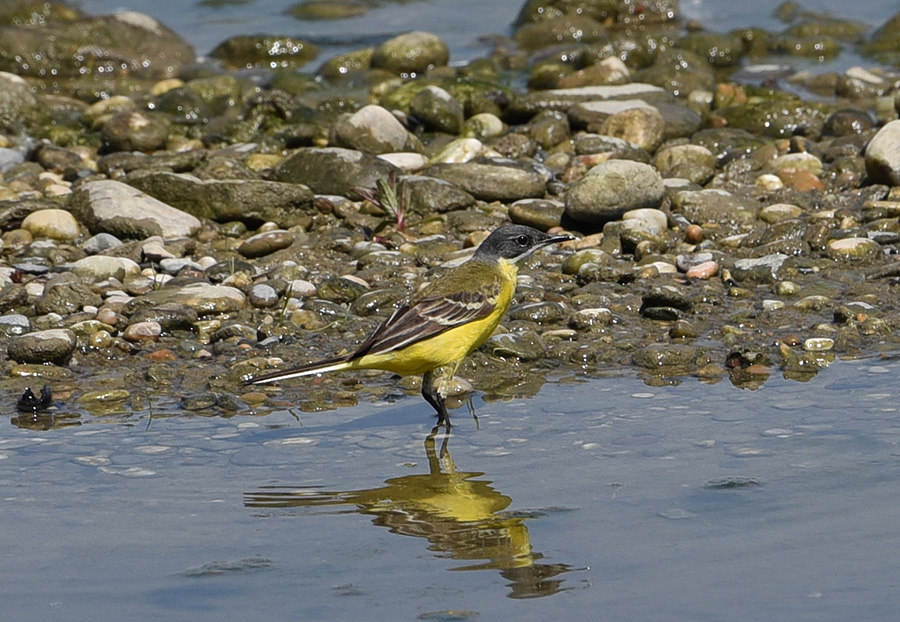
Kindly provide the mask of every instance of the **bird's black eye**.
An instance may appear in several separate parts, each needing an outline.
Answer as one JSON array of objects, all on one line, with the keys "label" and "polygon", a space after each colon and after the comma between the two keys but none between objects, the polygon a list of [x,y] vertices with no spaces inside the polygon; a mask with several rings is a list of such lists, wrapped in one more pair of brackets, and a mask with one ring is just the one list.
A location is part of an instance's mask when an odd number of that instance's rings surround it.
[{"label": "bird's black eye", "polygon": [[521,235],[516,237],[515,242],[520,246],[524,247],[528,246],[529,242],[528,237],[524,235]]}]

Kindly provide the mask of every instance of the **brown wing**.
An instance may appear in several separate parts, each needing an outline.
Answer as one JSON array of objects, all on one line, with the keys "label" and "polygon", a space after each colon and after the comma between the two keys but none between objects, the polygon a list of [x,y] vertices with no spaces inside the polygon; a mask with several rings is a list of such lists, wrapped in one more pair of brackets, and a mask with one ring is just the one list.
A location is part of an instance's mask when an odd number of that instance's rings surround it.
[{"label": "brown wing", "polygon": [[430,295],[426,292],[423,297],[399,307],[360,347],[351,358],[356,358],[369,354],[379,354],[399,349],[441,333],[450,329],[487,316],[494,310],[501,290],[501,283],[496,281],[487,284],[478,290],[472,291],[459,290],[439,295]]}]

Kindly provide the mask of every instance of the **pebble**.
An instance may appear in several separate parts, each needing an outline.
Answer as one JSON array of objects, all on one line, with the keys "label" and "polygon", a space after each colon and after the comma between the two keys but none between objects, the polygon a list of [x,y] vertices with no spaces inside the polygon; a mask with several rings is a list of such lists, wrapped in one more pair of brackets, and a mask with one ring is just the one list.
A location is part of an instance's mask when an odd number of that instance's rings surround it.
[{"label": "pebble", "polygon": [[127,340],[133,342],[154,341],[158,340],[162,332],[162,327],[158,322],[152,321],[143,321],[133,323],[127,326],[123,333],[123,337]]},{"label": "pebble", "polygon": [[116,95],[111,97],[102,99],[88,106],[82,113],[85,121],[89,124],[92,125],[105,118],[111,118],[111,116],[119,112],[133,110],[136,106],[135,101],[131,98],[121,95]]},{"label": "pebble", "polygon": [[806,351],[828,351],[833,349],[835,344],[834,340],[830,338],[808,338],[803,343],[803,349]]},{"label": "pebble", "polygon": [[708,262],[714,261],[714,255],[710,252],[701,252],[699,253],[683,254],[676,256],[676,265],[681,272],[685,272],[692,267]]},{"label": "pebble", "polygon": [[141,271],[140,265],[129,259],[122,257],[115,257],[103,255],[93,255],[79,260],[71,264],[70,269],[75,274],[90,282],[94,283],[110,279],[114,279],[124,282],[127,278],[139,275]]},{"label": "pebble", "polygon": [[129,320],[132,324],[140,322],[158,323],[164,332],[169,332],[177,330],[192,330],[200,318],[197,311],[179,303],[173,302],[165,302],[154,306],[141,308],[131,314]]},{"label": "pebble", "polygon": [[756,178],[755,184],[765,190],[772,191],[780,190],[784,187],[784,183],[779,176],[769,173],[765,173]]},{"label": "pebble", "polygon": [[829,241],[826,246],[827,253],[831,257],[837,259],[852,260],[863,259],[874,256],[881,252],[881,246],[876,242],[867,238],[850,237]]},{"label": "pebble", "polygon": [[25,156],[21,151],[5,147],[0,147],[0,171],[2,171],[10,168],[14,165],[23,163],[25,160]]},{"label": "pebble", "polygon": [[434,156],[430,159],[434,163],[441,163],[450,164],[467,162],[475,158],[483,155],[487,155],[485,146],[480,139],[470,137],[455,139],[446,145]]},{"label": "pebble", "polygon": [[691,244],[698,244],[703,241],[704,234],[701,226],[694,224],[690,224],[685,229],[685,240]]},{"label": "pebble", "polygon": [[412,173],[420,171],[428,166],[429,162],[429,158],[423,154],[412,152],[395,152],[393,153],[384,153],[378,154],[378,157],[401,170],[408,173]]},{"label": "pebble", "polygon": [[614,113],[604,120],[598,129],[599,134],[620,138],[652,153],[662,144],[665,135],[666,123],[659,111],[654,107],[640,106]]},{"label": "pebble", "polygon": [[248,295],[249,303],[255,307],[264,308],[270,308],[278,304],[279,298],[277,291],[269,285],[264,283],[258,283],[251,288]]},{"label": "pebble", "polygon": [[464,123],[461,134],[466,137],[482,140],[498,137],[502,135],[505,127],[501,119],[494,114],[486,112],[482,112],[471,116]]},{"label": "pebble", "polygon": [[405,151],[417,151],[418,140],[414,138],[391,112],[381,106],[369,104],[351,115],[342,118],[335,124],[333,130],[336,146],[377,154]]},{"label": "pebble", "polygon": [[290,296],[301,298],[309,298],[315,296],[317,292],[316,286],[312,283],[308,281],[300,279],[297,279],[290,282],[288,291]]},{"label": "pebble", "polygon": [[238,252],[243,256],[247,258],[259,258],[289,247],[294,243],[295,239],[290,232],[282,230],[274,230],[257,234],[244,241],[238,248]]},{"label": "pebble", "polygon": [[56,240],[67,241],[74,240],[80,236],[79,224],[70,212],[59,209],[44,209],[35,211],[25,217],[21,224],[22,228],[30,232],[35,238],[50,238]]},{"label": "pebble", "polygon": [[596,165],[568,189],[565,200],[565,215],[577,221],[595,225],[619,218],[628,211],[644,208],[657,208],[661,202],[665,191],[661,175],[652,167],[643,163],[625,160],[612,160]]},{"label": "pebble", "polygon": [[802,152],[800,153],[791,153],[779,157],[772,162],[772,166],[775,171],[786,171],[790,170],[797,171],[804,171],[817,176],[823,172],[823,165],[820,159],[811,153]]},{"label": "pebble", "polygon": [[517,224],[524,224],[545,231],[555,227],[560,226],[565,207],[561,201],[533,198],[535,199],[522,199],[514,202],[509,209],[509,216],[511,221]]},{"label": "pebble", "polygon": [[788,220],[799,218],[803,213],[802,208],[792,204],[780,203],[776,203],[764,207],[759,214],[759,219],[770,224],[774,224]]},{"label": "pebble", "polygon": [[685,272],[685,276],[690,279],[695,279],[706,280],[711,278],[717,274],[719,269],[718,263],[714,261],[706,261],[692,266]]},{"label": "pebble", "polygon": [[624,224],[643,232],[655,235],[663,234],[667,229],[667,217],[665,213],[657,209],[644,208],[631,210],[624,213],[621,218]]},{"label": "pebble", "polygon": [[7,345],[7,353],[10,358],[20,363],[42,364],[51,363],[58,365],[64,365],[73,353],[77,342],[75,333],[67,329],[49,329],[16,336],[10,338]]},{"label": "pebble", "polygon": [[735,261],[733,265],[733,270],[736,276],[741,280],[750,279],[764,282],[776,279],[778,272],[788,257],[781,253],[774,253],[763,257],[742,259]]},{"label": "pebble", "polygon": [[669,336],[674,339],[693,339],[699,337],[699,330],[691,323],[684,319],[678,319],[673,324],[669,331]]},{"label": "pebble", "polygon": [[824,183],[814,173],[800,169],[783,169],[778,174],[779,178],[784,182],[785,186],[801,192],[805,192],[820,191],[824,189]]},{"label": "pebble", "polygon": [[196,217],[176,209],[126,184],[112,180],[89,181],[79,186],[72,195],[71,204],[75,215],[94,233],[106,232],[124,238],[135,237],[142,239],[152,236],[162,236],[165,240],[193,235],[200,229],[200,222]]},{"label": "pebble", "polygon": [[303,184],[317,194],[324,195],[339,195],[356,199],[355,188],[375,188],[379,179],[387,178],[392,172],[400,170],[388,162],[374,155],[355,150],[335,147],[325,148],[300,148],[279,164],[273,173],[278,181]]},{"label": "pebble", "polygon": [[465,162],[449,164],[442,163],[436,164],[425,170],[426,174],[448,182],[459,187],[477,199],[484,201],[513,201],[524,198],[543,196],[546,191],[546,186],[550,173],[534,166],[506,159],[492,158],[480,158]]},{"label": "pebble", "polygon": [[19,314],[8,314],[0,316],[0,335],[7,337],[21,336],[27,333],[31,330],[31,324],[27,316]]},{"label": "pebble", "polygon": [[99,330],[91,335],[89,336],[88,342],[92,347],[99,348],[107,348],[111,346],[113,341],[112,335],[107,330]]},{"label": "pebble", "polygon": [[181,303],[202,315],[209,315],[233,312],[242,309],[246,303],[246,297],[241,291],[233,287],[209,285],[201,283],[184,287],[174,292],[171,296],[173,301]]},{"label": "pebble", "polygon": [[145,261],[158,262],[165,259],[174,259],[176,256],[165,248],[161,240],[157,239],[150,239],[141,246],[141,253]]},{"label": "pebble", "polygon": [[138,110],[126,110],[115,114],[104,123],[101,133],[101,138],[107,151],[137,151],[146,152],[158,150],[164,147],[169,133],[168,123],[158,116],[152,116]]},{"label": "pebble", "polygon": [[596,327],[605,327],[610,325],[613,321],[613,314],[608,308],[589,308],[587,309],[581,309],[576,312],[569,318],[568,325],[577,330],[587,330]]},{"label": "pebble", "polygon": [[122,245],[122,241],[115,236],[107,233],[99,233],[87,239],[82,245],[82,249],[89,255],[96,255],[112,249]]},{"label": "pebble", "polygon": [[372,53],[371,64],[373,68],[380,68],[405,78],[414,77],[436,67],[446,66],[449,59],[449,52],[445,43],[437,36],[428,32],[413,31],[396,36],[378,45]]},{"label": "pebble", "polygon": [[444,89],[435,85],[429,85],[418,91],[409,104],[410,114],[423,124],[427,130],[455,135],[460,133],[465,117],[463,105]]},{"label": "pebble", "polygon": [[867,145],[865,152],[865,165],[867,174],[871,177],[873,182],[896,186],[900,185],[900,119],[888,123],[881,128]]},{"label": "pebble", "polygon": [[537,333],[530,331],[519,333],[506,333],[494,335],[489,338],[485,346],[493,355],[502,358],[512,358],[524,361],[532,361],[542,359],[545,353],[545,346]]},{"label": "pebble", "polygon": [[697,353],[694,347],[684,344],[662,344],[654,343],[639,348],[633,355],[633,362],[640,367],[647,369],[653,369],[663,367],[686,366],[696,357]]},{"label": "pebble", "polygon": [[128,399],[131,395],[129,391],[125,389],[106,389],[108,390],[93,391],[87,392],[78,397],[77,401],[87,407],[118,402],[123,402]]},{"label": "pebble", "polygon": [[204,272],[204,267],[197,262],[190,259],[173,257],[160,259],[158,263],[161,270],[170,275],[177,275],[185,270],[191,270],[200,273]]}]

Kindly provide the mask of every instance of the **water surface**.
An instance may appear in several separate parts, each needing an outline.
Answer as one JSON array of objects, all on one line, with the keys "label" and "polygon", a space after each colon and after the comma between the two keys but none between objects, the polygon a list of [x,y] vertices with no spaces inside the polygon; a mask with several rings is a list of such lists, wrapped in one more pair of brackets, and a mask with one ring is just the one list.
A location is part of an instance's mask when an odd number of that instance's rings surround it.
[{"label": "water surface", "polygon": [[370,620],[545,619],[597,619],[674,620],[720,620],[724,611],[738,620],[896,620],[900,541],[896,518],[900,512],[900,427],[895,388],[899,364],[888,359],[837,363],[805,384],[772,378],[757,392],[689,380],[676,386],[650,387],[635,378],[566,379],[546,385],[536,398],[478,404],[480,429],[459,410],[452,436],[429,438],[431,419],[427,406],[413,396],[394,404],[367,404],[326,413],[218,418],[169,411],[168,418],[141,413],[95,419],[83,414],[78,425],[44,431],[15,427],[7,416],[0,432],[0,498],[3,509],[0,620],[127,619],[131,620],[362,619]]},{"label": "water surface", "polygon": [[[134,0],[80,0],[77,5],[90,14],[104,14],[124,9],[139,11],[155,17],[193,44],[200,54],[206,54],[222,41],[235,35],[262,34],[290,35],[313,40],[321,46],[320,57],[310,68],[338,53],[378,43],[399,33],[415,30],[422,30],[438,34],[451,50],[451,62],[464,63],[488,53],[491,48],[490,42],[495,35],[510,36],[514,22],[525,0],[416,0],[399,2],[385,1],[374,4],[374,8],[363,16],[331,21],[301,21],[284,14],[290,7],[299,3],[294,0],[252,0],[214,3],[191,0],[169,0],[151,3]],[[759,26],[775,32],[783,31],[786,25],[773,18],[773,12],[784,0],[757,0],[753,2],[735,2],[731,0],[681,0],[680,6],[683,17],[696,19],[711,31],[725,31],[740,27]],[[799,4],[806,9],[861,21],[874,28],[882,24],[900,9],[899,3],[880,0],[858,0],[851,5],[837,0],[805,0]],[[868,67],[873,63],[854,58]],[[794,59],[805,64],[805,59]]]}]

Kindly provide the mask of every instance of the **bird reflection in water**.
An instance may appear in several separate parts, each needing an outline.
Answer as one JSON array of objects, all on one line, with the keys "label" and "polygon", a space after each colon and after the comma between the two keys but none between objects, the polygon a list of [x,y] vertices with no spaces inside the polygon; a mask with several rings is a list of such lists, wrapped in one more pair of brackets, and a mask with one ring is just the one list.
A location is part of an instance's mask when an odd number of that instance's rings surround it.
[{"label": "bird reflection in water", "polygon": [[291,487],[269,486],[245,495],[245,506],[255,508],[285,508],[355,506],[360,513],[373,516],[373,523],[388,528],[394,533],[425,538],[430,542],[429,549],[440,556],[473,563],[457,567],[452,570],[498,570],[509,583],[511,598],[532,598],[552,595],[562,590],[563,580],[557,576],[570,569],[569,565],[539,563],[543,555],[533,552],[524,516],[504,511],[511,503],[511,498],[494,490],[488,481],[473,480],[484,473],[458,472],[447,448],[450,434],[445,434],[439,453],[436,449],[436,427],[424,442],[430,473],[388,479],[381,488],[353,491],[327,491],[317,487]]}]

